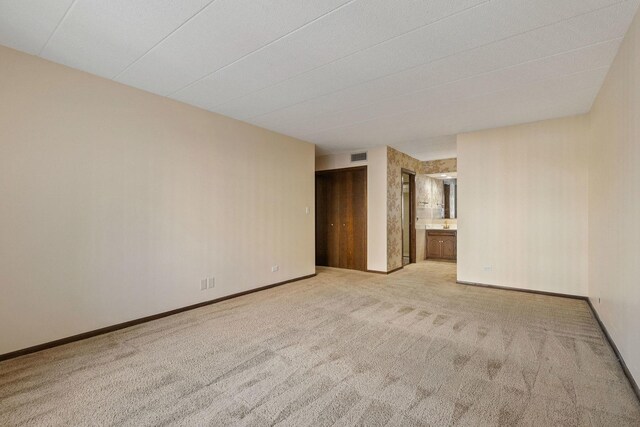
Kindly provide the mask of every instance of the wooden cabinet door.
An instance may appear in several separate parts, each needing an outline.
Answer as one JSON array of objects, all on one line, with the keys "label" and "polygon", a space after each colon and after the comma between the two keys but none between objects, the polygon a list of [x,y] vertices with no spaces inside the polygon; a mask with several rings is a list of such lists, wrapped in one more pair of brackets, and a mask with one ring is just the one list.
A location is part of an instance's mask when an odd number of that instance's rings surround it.
[{"label": "wooden cabinet door", "polygon": [[441,249],[440,236],[431,236],[427,235],[427,258],[441,258],[442,254]]},{"label": "wooden cabinet door", "polygon": [[442,258],[447,259],[456,259],[456,236],[440,236],[442,252]]}]

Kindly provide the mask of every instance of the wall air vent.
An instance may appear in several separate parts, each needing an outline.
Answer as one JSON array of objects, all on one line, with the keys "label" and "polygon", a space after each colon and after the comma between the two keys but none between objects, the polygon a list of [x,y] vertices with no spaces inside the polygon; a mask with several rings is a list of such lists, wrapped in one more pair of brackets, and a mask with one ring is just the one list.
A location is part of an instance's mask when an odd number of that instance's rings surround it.
[{"label": "wall air vent", "polygon": [[355,162],[366,161],[367,159],[367,152],[363,152],[359,153],[355,153],[351,154],[351,162]]}]

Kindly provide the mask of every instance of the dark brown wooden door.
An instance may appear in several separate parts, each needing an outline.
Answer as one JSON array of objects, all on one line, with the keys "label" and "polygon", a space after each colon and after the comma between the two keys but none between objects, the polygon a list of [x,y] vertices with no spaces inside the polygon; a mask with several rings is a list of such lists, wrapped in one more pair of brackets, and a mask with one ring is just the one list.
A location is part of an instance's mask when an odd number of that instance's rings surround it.
[{"label": "dark brown wooden door", "polygon": [[340,207],[342,200],[342,190],[343,184],[340,176],[330,174],[328,180],[330,187],[329,189],[330,199],[328,207],[328,233],[327,237],[328,243],[327,247],[328,261],[328,266],[335,267],[340,267],[342,260],[340,259],[341,229],[342,228]]},{"label": "dark brown wooden door", "polygon": [[319,265],[360,270],[366,270],[366,168],[355,168],[342,170],[317,172],[316,177],[316,263]]},{"label": "dark brown wooden door", "polygon": [[339,181],[335,184],[339,187],[339,215],[338,220],[339,224],[340,244],[338,249],[339,257],[339,261],[337,267],[342,268],[353,269],[353,235],[351,229],[352,204],[353,182],[353,176],[349,170],[336,173],[335,178]]},{"label": "dark brown wooden door", "polygon": [[340,209],[341,213],[341,219],[340,252],[341,256],[340,267],[349,269],[366,270],[366,169],[352,169],[344,172],[344,176],[341,179],[342,186],[341,191],[342,196]]}]

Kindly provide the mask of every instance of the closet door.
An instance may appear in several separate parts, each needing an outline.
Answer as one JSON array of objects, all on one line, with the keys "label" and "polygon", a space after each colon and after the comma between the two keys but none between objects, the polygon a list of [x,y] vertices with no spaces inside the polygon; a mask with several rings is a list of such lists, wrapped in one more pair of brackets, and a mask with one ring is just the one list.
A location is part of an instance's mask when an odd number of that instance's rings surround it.
[{"label": "closet door", "polygon": [[366,168],[356,168],[333,171],[321,172],[316,173],[316,264],[334,267],[361,270],[366,270]]}]

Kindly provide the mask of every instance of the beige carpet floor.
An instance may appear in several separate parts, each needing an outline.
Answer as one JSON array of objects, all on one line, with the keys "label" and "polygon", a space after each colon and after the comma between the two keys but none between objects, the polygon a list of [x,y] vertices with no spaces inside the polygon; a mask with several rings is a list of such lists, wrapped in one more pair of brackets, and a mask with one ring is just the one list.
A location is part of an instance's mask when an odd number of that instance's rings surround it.
[{"label": "beige carpet floor", "polygon": [[640,406],[611,349],[584,301],[459,285],[455,284],[455,264],[424,262],[388,276],[321,268],[317,277],[227,301],[94,338],[0,363],[0,426],[27,425],[200,425],[293,426],[530,425],[607,426],[640,425]]}]

